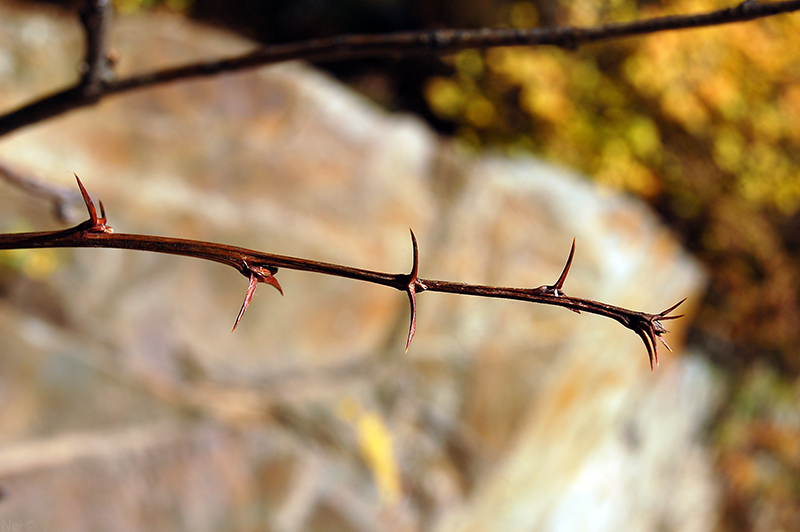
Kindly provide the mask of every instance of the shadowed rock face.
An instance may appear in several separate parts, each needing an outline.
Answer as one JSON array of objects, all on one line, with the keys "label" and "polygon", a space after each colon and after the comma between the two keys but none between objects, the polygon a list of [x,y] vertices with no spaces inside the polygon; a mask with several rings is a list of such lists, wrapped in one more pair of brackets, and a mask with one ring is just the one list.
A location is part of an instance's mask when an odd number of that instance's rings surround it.
[{"label": "shadowed rock face", "polygon": [[[714,381],[699,358],[662,353],[662,367],[650,374],[644,347],[635,335],[609,320],[521,303],[422,293],[417,335],[408,355],[403,352],[408,312],[405,295],[387,289],[310,274],[279,271],[285,298],[263,285],[235,334],[229,333],[248,281],[232,270],[196,260],[113,250],[4,251],[0,279],[0,483],[4,489],[0,520],[36,524],[36,530],[235,530],[261,527],[278,530],[709,530],[716,520],[715,488],[700,433],[715,403]],[[533,159],[462,153],[412,117],[388,114],[306,65],[289,64],[249,73],[191,82],[126,95],[16,133],[0,142],[0,160],[49,182],[70,187],[77,171],[93,196],[102,199],[115,230],[214,240],[271,252],[394,272],[408,271],[411,261],[410,226],[420,241],[420,276],[517,287],[553,283],[576,236],[577,256],[565,288],[568,293],[654,313],[685,297],[696,298],[703,285],[701,272],[644,206]],[[73,80],[81,43],[75,20],[62,13],[0,5],[0,102],[6,109]],[[119,74],[246,50],[249,42],[163,14],[116,20],[112,44],[120,52]],[[1,184],[0,227],[5,231],[56,228],[45,203]],[[678,320],[668,340],[677,349],[686,320]]]}]

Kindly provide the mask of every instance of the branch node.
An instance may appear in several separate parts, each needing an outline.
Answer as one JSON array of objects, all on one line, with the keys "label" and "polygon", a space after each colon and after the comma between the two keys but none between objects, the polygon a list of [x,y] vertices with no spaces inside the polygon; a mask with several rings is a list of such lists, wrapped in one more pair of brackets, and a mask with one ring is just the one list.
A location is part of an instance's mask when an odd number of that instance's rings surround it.
[{"label": "branch node", "polygon": [[83,224],[79,225],[84,231],[91,233],[113,233],[113,229],[107,225],[107,221],[105,211],[102,202],[99,202],[101,214],[99,218],[95,206],[88,193],[77,174],[74,174],[89,215],[89,219],[85,223],[87,227],[81,227]]},{"label": "branch node", "polygon": [[268,284],[274,287],[283,295],[282,287],[274,276],[278,268],[261,266],[250,266],[243,259],[243,273],[249,276],[249,284],[242,306],[234,324],[231,332],[235,331],[240,321],[244,315],[251,301],[255,294],[257,284],[261,282]]}]

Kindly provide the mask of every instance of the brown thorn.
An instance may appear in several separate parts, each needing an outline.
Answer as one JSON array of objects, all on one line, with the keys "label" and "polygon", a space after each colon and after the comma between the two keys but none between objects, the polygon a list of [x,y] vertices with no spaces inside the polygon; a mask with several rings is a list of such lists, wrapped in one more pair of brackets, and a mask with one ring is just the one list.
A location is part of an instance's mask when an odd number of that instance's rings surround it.
[{"label": "brown thorn", "polygon": [[558,293],[562,289],[567,276],[571,267],[572,262],[574,257],[575,249],[575,243],[576,241],[574,237],[573,239],[570,252],[567,261],[563,270],[556,283],[552,287],[556,293],[556,295],[560,295]]},{"label": "brown thorn", "polygon": [[661,317],[660,319],[676,319],[684,316],[685,315],[670,316],[666,316],[687,300],[687,298],[684,298],[672,306],[657,315]]},{"label": "brown thorn", "polygon": [[410,233],[412,241],[413,253],[413,262],[412,269],[409,275],[412,282],[416,282],[418,275],[418,271],[419,259],[418,246],[416,238],[414,233],[412,229],[410,229]]},{"label": "brown thorn", "polygon": [[410,323],[406,346],[405,351],[407,353],[409,349],[412,340],[415,334],[416,326],[416,293],[415,288],[413,284],[410,284],[407,293],[411,308],[411,312]]},{"label": "brown thorn", "polygon": [[81,192],[84,201],[86,206],[91,220],[94,225],[98,225],[98,219],[96,210],[94,205],[88,193],[77,174],[74,174]]},{"label": "brown thorn", "polygon": [[246,295],[239,313],[237,317],[231,332],[235,331],[241,319],[245,313],[255,293],[256,288],[258,280],[255,274],[251,272],[249,280],[249,284]]},{"label": "brown thorn", "polygon": [[659,336],[658,338],[665,347],[672,353],[673,351],[666,341],[664,339],[662,336]]},{"label": "brown thorn", "polygon": [[654,370],[654,356],[655,346],[651,346],[650,339],[649,335],[643,330],[635,327],[634,332],[641,338],[645,345],[647,350],[650,363],[651,371],[652,373]]},{"label": "brown thorn", "polygon": [[276,278],[271,273],[262,279],[262,282],[271,286],[277,289],[283,297],[283,291],[281,286]]},{"label": "brown thorn", "polygon": [[283,290],[276,278],[275,279],[274,274],[277,273],[277,268],[273,268],[262,266],[249,266],[246,261],[243,261],[245,271],[251,275],[255,275],[257,282],[262,282],[271,286],[277,289],[282,296],[283,294]]},{"label": "brown thorn", "polygon": [[[653,328],[649,328],[648,332],[650,339],[650,343],[652,344],[655,362],[655,365],[658,366],[659,364],[658,351],[657,347],[656,338],[661,338],[661,335],[657,336]],[[652,364],[651,366],[651,372],[652,370]]]},{"label": "brown thorn", "polygon": [[413,262],[411,271],[408,276],[409,281],[406,290],[408,296],[411,309],[410,324],[405,351],[408,352],[411,342],[415,334],[416,328],[416,285],[418,277],[419,254],[418,249],[418,244],[412,229],[410,233],[412,241],[413,255]]}]

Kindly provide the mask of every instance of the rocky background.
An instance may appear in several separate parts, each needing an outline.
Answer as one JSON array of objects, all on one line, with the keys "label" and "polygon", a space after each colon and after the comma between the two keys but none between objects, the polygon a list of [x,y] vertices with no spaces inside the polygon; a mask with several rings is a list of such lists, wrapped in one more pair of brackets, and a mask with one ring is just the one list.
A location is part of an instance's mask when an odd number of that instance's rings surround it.
[{"label": "rocky background", "polygon": [[[610,320],[521,303],[432,294],[420,295],[418,333],[407,355],[404,350],[408,311],[405,295],[369,285],[311,274],[280,272],[285,297],[263,285],[236,333],[229,333],[248,281],[229,268],[192,259],[113,250],[47,250],[2,252],[0,276],[0,526],[42,530],[313,530],[712,531],[723,508],[706,434],[722,394],[721,382],[700,354],[681,350],[682,336],[705,284],[703,272],[644,205],[536,160],[464,151],[411,116],[388,113],[306,64],[288,64],[253,72],[141,91],[15,133],[0,142],[1,162],[74,195],[73,171],[80,175],[93,197],[102,199],[115,230],[212,240],[273,252],[392,272],[408,271],[411,260],[410,226],[420,241],[422,277],[532,287],[555,281],[575,236],[578,248],[566,292],[647,311],[659,311],[686,296],[688,318],[671,323],[673,356],[662,349],[661,366],[651,374],[643,344],[636,336]],[[0,1],[0,103],[5,110],[72,82],[83,50],[79,27],[70,12]],[[112,37],[120,74],[248,50],[252,43],[166,13],[116,18]],[[8,232],[62,228],[45,201],[5,183],[0,186],[0,230]],[[78,201],[69,222],[86,217]]]}]

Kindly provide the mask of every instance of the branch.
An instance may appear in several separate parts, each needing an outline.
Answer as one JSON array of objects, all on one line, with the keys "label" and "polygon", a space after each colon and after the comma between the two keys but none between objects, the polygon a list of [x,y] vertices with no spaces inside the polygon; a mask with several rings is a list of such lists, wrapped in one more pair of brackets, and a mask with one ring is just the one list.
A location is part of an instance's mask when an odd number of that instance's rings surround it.
[{"label": "branch", "polygon": [[668,315],[684,300],[657,314],[652,314],[630,310],[596,301],[568,296],[562,290],[574,256],[575,246],[574,239],[566,265],[555,284],[531,288],[498,287],[425,279],[418,277],[419,256],[417,242],[412,230],[413,264],[409,274],[392,274],[294,257],[265,253],[230,245],[194,240],[146,235],[115,233],[108,224],[103,206],[99,201],[100,213],[99,217],[95,206],[80,180],[75,176],[89,214],[89,219],[74,227],[59,231],[0,234],[0,249],[83,247],[128,249],[186,256],[218,262],[232,267],[250,280],[243,304],[234,324],[234,331],[251,301],[258,283],[267,283],[282,293],[282,289],[275,276],[280,268],[318,273],[363,281],[393,288],[406,293],[410,302],[411,316],[406,345],[407,351],[414,336],[416,328],[416,295],[426,291],[518,300],[563,307],[578,313],[586,312],[611,318],[637,334],[643,341],[648,353],[651,369],[658,364],[657,338],[671,351],[661,335],[668,332],[662,325],[663,321],[675,319],[682,316]]},{"label": "branch", "polygon": [[107,37],[111,20],[112,6],[110,0],[87,0],[79,12],[80,19],[83,26],[86,40],[86,51],[84,63],[82,67],[82,76],[79,84],[87,98],[101,97],[105,90],[106,83],[111,81],[113,74],[110,61],[107,54]]},{"label": "branch", "polygon": [[77,191],[42,181],[31,176],[22,174],[4,163],[0,162],[0,178],[30,195],[43,199],[51,203],[54,213],[58,220],[65,223],[70,221],[69,208],[71,206],[80,200],[80,195]]},{"label": "branch", "polygon": [[583,27],[570,27],[515,29],[504,28],[423,30],[376,35],[346,35],[278,45],[264,46],[243,55],[217,60],[199,62],[112,80],[109,62],[104,52],[106,32],[110,8],[107,0],[88,0],[81,14],[87,37],[86,71],[78,84],[25,105],[0,117],[0,136],[21,128],[69,111],[97,103],[103,97],[167,83],[239,71],[299,59],[322,62],[381,57],[396,58],[417,55],[444,55],[471,48],[548,45],[571,49],[584,44],[671,30],[705,27],[747,21],[800,10],[800,0],[792,0],[764,3],[747,0],[736,6],[702,14],[665,16],[630,22],[619,22]]}]

